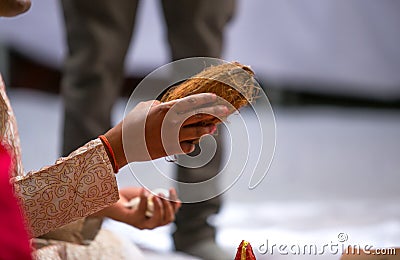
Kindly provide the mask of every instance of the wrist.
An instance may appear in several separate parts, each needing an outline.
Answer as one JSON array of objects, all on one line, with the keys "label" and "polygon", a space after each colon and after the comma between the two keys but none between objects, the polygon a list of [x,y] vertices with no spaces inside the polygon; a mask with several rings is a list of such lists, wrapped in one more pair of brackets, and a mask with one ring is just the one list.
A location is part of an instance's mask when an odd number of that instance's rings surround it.
[{"label": "wrist", "polygon": [[[127,164],[127,162],[123,147],[122,140],[122,131],[118,131],[123,129],[122,128],[120,124],[115,127],[111,129],[106,133],[104,135],[111,149],[107,149],[107,147],[106,146],[107,153],[113,166],[114,170],[119,169],[123,167]],[[104,145],[106,145],[103,140],[102,139]]]}]

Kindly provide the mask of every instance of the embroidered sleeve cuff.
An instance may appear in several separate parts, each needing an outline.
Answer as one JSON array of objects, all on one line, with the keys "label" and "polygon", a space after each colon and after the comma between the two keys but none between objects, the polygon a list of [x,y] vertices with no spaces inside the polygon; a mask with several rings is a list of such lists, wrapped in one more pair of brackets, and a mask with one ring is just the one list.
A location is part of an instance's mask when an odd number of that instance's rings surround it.
[{"label": "embroidered sleeve cuff", "polygon": [[19,199],[24,212],[28,228],[31,233],[32,237],[37,237],[59,227],[81,218],[85,217],[94,213],[117,202],[119,198],[118,189],[112,166],[101,140],[96,138],[72,153],[69,156],[58,159],[54,165],[43,168],[36,172],[30,172],[25,176],[18,176],[13,179],[15,192]]}]

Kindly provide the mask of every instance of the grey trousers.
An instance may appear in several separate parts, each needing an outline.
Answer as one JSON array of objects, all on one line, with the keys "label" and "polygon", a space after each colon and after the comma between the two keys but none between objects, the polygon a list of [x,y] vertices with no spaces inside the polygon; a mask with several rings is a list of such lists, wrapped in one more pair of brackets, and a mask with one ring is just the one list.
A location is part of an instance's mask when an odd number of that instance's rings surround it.
[{"label": "grey trousers", "polygon": [[[62,153],[66,155],[86,142],[107,131],[111,126],[111,109],[119,95],[123,78],[123,71],[124,61],[132,35],[135,22],[135,17],[139,0],[118,0],[114,1],[106,0],[95,1],[85,0],[62,0],[68,47],[68,53],[65,63],[62,84],[62,91],[65,109]],[[223,44],[223,34],[225,26],[234,14],[235,0],[161,0],[167,31],[167,38],[170,48],[172,60],[196,56],[220,57]],[[217,212],[220,206],[220,198],[218,197],[209,201],[195,204],[183,205],[177,216],[177,230],[174,235],[176,248],[181,249],[202,239],[213,239],[215,234],[214,228],[208,225],[206,221],[208,216]],[[206,166],[193,170],[178,166],[178,180],[192,182],[210,178],[218,172],[220,156],[217,152],[216,158]]]}]

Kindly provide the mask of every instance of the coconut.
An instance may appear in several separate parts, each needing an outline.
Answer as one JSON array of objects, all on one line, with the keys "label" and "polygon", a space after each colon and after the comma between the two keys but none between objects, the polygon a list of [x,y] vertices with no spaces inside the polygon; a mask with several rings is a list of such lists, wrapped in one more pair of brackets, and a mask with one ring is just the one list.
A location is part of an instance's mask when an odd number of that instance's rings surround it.
[{"label": "coconut", "polygon": [[[242,65],[238,61],[209,67],[178,85],[171,88],[161,97],[161,102],[165,102],[181,98],[195,94],[204,93],[213,93],[231,104],[236,110],[251,103],[257,98],[260,88],[254,78],[254,73],[249,66]],[[220,122],[220,119],[215,118],[206,122],[202,122],[203,125]]]}]

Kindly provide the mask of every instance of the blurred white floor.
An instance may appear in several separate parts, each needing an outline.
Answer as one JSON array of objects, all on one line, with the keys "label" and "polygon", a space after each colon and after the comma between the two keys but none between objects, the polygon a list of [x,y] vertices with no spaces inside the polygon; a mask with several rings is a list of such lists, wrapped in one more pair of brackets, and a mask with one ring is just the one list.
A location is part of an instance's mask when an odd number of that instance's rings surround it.
[{"label": "blurred white floor", "polygon": [[[257,252],[262,244],[268,240],[268,244],[298,245],[338,243],[338,233],[345,233],[348,237],[347,243],[383,247],[400,246],[400,115],[400,111],[340,108],[330,107],[309,107],[305,108],[284,108],[275,109],[277,128],[277,144],[275,157],[268,175],[256,189],[251,191],[247,189],[248,178],[241,178],[225,195],[225,202],[222,212],[211,220],[218,226],[218,243],[234,254],[236,248],[242,239],[249,240],[260,259],[312,259],[311,256],[280,255],[275,251],[273,256]],[[39,168],[55,161],[59,154],[62,114],[60,98],[58,96],[23,90],[10,90],[9,95],[17,117],[23,150],[23,161],[27,171]],[[164,259],[173,246],[169,234],[172,227],[159,228],[153,231],[139,231],[122,224],[109,221],[104,225],[146,248],[154,250],[162,254],[154,254],[150,259]],[[136,181],[127,168],[117,175],[120,186],[137,185]],[[122,99],[115,108],[115,121],[121,118],[125,103]],[[339,255],[328,253],[317,257],[321,259],[339,259]],[[166,171],[172,172],[174,168],[169,164],[165,164]]]}]

